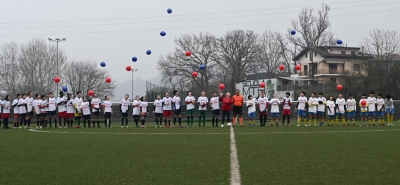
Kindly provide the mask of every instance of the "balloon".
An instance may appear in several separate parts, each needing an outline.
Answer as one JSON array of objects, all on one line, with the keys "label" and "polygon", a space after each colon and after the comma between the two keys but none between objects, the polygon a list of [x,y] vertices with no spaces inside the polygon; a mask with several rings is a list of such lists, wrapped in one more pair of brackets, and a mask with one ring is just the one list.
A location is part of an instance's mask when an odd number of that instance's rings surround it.
[{"label": "balloon", "polygon": [[196,78],[198,75],[198,73],[197,72],[193,72],[192,75],[192,77]]},{"label": "balloon", "polygon": [[56,83],[59,83],[60,81],[60,79],[57,75],[54,79],[55,84]]},{"label": "balloon", "polygon": [[172,13],[172,9],[170,8],[168,8],[167,11],[167,13],[171,14]]},{"label": "balloon", "polygon": [[63,86],[62,88],[63,92],[67,92],[68,91],[68,87],[67,86]]},{"label": "balloon", "polygon": [[135,62],[137,61],[137,57],[133,56],[135,57],[132,57],[132,61]]},{"label": "balloon", "polygon": [[109,77],[106,78],[106,83],[110,83],[111,82],[111,78]]},{"label": "balloon", "polygon": [[265,88],[265,83],[263,81],[260,85],[261,88]]},{"label": "balloon", "polygon": [[205,65],[201,64],[200,67],[201,70],[204,70],[205,69]]},{"label": "balloon", "polygon": [[94,92],[93,90],[89,90],[88,93],[89,96],[93,96]]},{"label": "balloon", "polygon": [[190,52],[192,51],[187,50],[186,52],[186,56],[189,57],[190,57],[192,53]]},{"label": "balloon", "polygon": [[343,86],[341,85],[337,85],[337,90],[341,91],[343,88]]},{"label": "balloon", "polygon": [[296,30],[291,30],[291,35],[295,35],[296,34]]},{"label": "balloon", "polygon": [[300,63],[299,65],[298,63],[295,67],[296,71],[300,71],[301,69]]},{"label": "balloon", "polygon": [[161,36],[165,36],[166,34],[166,32],[165,31],[161,31],[160,34]]},{"label": "balloon", "polygon": [[146,53],[148,55],[152,54],[151,53],[151,50],[147,50]]},{"label": "balloon", "polygon": [[283,71],[285,68],[285,66],[284,65],[280,65],[279,68],[279,70]]},{"label": "balloon", "polygon": [[336,43],[339,45],[343,44],[342,40],[338,39]]},{"label": "balloon", "polygon": [[365,99],[361,101],[361,105],[364,106],[366,106],[367,102]]},{"label": "balloon", "polygon": [[131,71],[131,66],[127,66],[126,69],[127,71]]},{"label": "balloon", "polygon": [[102,62],[100,63],[101,67],[105,67],[106,65],[106,63],[104,62]]},{"label": "balloon", "polygon": [[220,84],[219,87],[222,91],[225,87],[225,85],[224,84]]}]

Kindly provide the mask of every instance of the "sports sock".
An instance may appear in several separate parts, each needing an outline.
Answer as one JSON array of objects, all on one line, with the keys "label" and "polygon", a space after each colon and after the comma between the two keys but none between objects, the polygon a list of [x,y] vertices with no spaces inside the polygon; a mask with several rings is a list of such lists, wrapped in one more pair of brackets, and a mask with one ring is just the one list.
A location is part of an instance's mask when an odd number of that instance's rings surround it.
[{"label": "sports sock", "polygon": [[165,126],[167,126],[167,119],[164,120]]},{"label": "sports sock", "polygon": [[260,122],[260,126],[263,126],[263,117],[261,115],[259,118]]},{"label": "sports sock", "polygon": [[157,117],[156,120],[155,119],[156,122],[157,127],[159,124],[159,119]]},{"label": "sports sock", "polygon": [[285,116],[287,116],[287,125],[291,124],[290,123],[290,115],[289,114]]},{"label": "sports sock", "polygon": [[318,120],[314,119],[314,125],[316,125],[317,121]]},{"label": "sports sock", "polygon": [[64,128],[66,125],[66,121],[68,120],[64,117],[63,121],[64,119]]},{"label": "sports sock", "polygon": [[176,118],[174,116],[173,123],[175,126],[176,124]]},{"label": "sports sock", "polygon": [[299,126],[301,123],[301,119],[302,118],[298,117],[298,122],[297,120]]},{"label": "sports sock", "polygon": [[128,122],[129,124],[128,119],[128,118],[125,118],[125,125],[128,126]]},{"label": "sports sock", "polygon": [[61,126],[62,121],[61,123],[61,117],[59,117],[60,128],[62,125]]},{"label": "sports sock", "polygon": [[203,128],[205,125],[205,123],[206,119],[205,121],[205,116],[203,116]]},{"label": "sports sock", "polygon": [[27,119],[28,127],[30,127],[31,123],[31,119],[29,119],[28,121]]},{"label": "sports sock", "polygon": [[338,120],[340,119],[336,118],[336,126],[338,124]]},{"label": "sports sock", "polygon": [[108,119],[108,127],[111,128],[111,119]]},{"label": "sports sock", "polygon": [[312,121],[311,117],[310,119],[309,117],[309,125],[311,125]]},{"label": "sports sock", "polygon": [[212,127],[214,127],[214,125],[215,117],[212,117]]},{"label": "sports sock", "polygon": [[178,120],[179,126],[183,125],[182,124],[182,118],[179,117]]},{"label": "sports sock", "polygon": [[168,126],[172,125],[171,124],[171,120],[168,120]]},{"label": "sports sock", "polygon": [[218,127],[218,116],[216,119],[216,127]]},{"label": "sports sock", "polygon": [[55,125],[54,123],[56,129],[57,127],[57,119],[55,117],[54,119]]},{"label": "sports sock", "polygon": [[194,116],[191,116],[191,126],[193,126],[194,118]]},{"label": "sports sock", "polygon": [[267,119],[267,114],[264,114],[263,124],[265,127]]},{"label": "sports sock", "polygon": [[187,116],[187,123],[189,127],[190,125],[190,116]]},{"label": "sports sock", "polygon": [[376,125],[375,124],[375,118],[372,119],[372,124]]},{"label": "sports sock", "polygon": [[84,128],[86,128],[86,120],[83,120]]},{"label": "sports sock", "polygon": [[121,118],[121,126],[124,126],[124,118]]},{"label": "sports sock", "polygon": [[285,122],[286,115],[283,115],[282,122],[283,126]]},{"label": "sports sock", "polygon": [[241,126],[243,123],[243,118],[239,118],[240,124]]},{"label": "sports sock", "polygon": [[144,127],[145,121],[143,118],[141,121],[142,127],[143,125]]},{"label": "sports sock", "polygon": [[[52,121],[50,117],[48,120],[50,128],[52,128],[51,123],[52,125]],[[47,127],[47,124],[46,125]]]},{"label": "sports sock", "polygon": [[198,119],[199,128],[201,125],[201,118],[203,117],[199,116],[199,121]]},{"label": "sports sock", "polygon": [[236,125],[236,117],[234,117],[233,120],[232,124],[233,122],[233,125]]}]

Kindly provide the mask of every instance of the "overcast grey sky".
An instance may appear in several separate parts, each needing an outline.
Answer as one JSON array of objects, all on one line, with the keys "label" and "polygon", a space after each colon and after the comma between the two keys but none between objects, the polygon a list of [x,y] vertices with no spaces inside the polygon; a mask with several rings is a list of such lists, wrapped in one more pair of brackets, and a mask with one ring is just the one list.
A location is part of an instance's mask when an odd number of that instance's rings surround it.
[{"label": "overcast grey sky", "polygon": [[[240,29],[248,29],[260,33],[268,29],[284,33],[291,27],[290,19],[296,19],[302,8],[307,6],[319,9],[323,1],[331,6],[330,19],[333,33],[349,46],[358,46],[362,38],[367,36],[369,31],[375,28],[400,30],[400,0],[390,0],[357,0],[328,0],[324,1],[316,0],[240,0],[200,0],[196,1],[180,0],[58,0],[0,0],[0,43],[15,41],[22,43],[32,38],[67,38],[67,42],[60,43],[60,47],[64,49],[69,59],[90,59],[106,62],[112,78],[123,84],[131,80],[131,74],[125,71],[126,65],[131,65],[140,71],[134,75],[146,80],[157,76],[156,63],[160,55],[164,55],[174,49],[174,39],[182,34],[197,34],[201,32],[208,32],[220,36],[229,30]],[[158,34],[163,29],[167,34],[164,38]],[[134,56],[138,56],[138,62],[134,63],[130,60]],[[147,56],[145,52],[150,49],[153,55]],[[172,7],[173,13],[169,15],[166,11]],[[365,12],[376,12],[378,13],[362,14]],[[26,28],[28,27],[41,27],[39,28]]]}]

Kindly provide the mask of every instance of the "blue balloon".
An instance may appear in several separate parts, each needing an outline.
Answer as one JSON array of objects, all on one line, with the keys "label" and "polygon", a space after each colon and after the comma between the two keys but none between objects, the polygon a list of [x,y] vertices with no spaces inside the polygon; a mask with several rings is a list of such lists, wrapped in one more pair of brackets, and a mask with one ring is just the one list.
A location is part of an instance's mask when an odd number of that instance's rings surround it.
[{"label": "blue balloon", "polygon": [[291,35],[295,35],[296,34],[296,30],[291,30]]},{"label": "blue balloon", "polygon": [[342,40],[338,39],[336,43],[339,45],[343,44]]},{"label": "blue balloon", "polygon": [[165,31],[161,31],[160,34],[161,36],[165,36],[166,34],[166,32]]},{"label": "blue balloon", "polygon": [[201,64],[200,67],[201,70],[204,70],[205,69],[205,65]]},{"label": "blue balloon", "polygon": [[151,50],[147,50],[146,53],[148,55],[152,54],[151,53]]},{"label": "blue balloon", "polygon": [[63,86],[62,88],[63,92],[67,92],[68,90],[67,86]]},{"label": "blue balloon", "polygon": [[104,62],[102,62],[100,63],[101,67],[105,67],[106,65],[106,63]]},{"label": "blue balloon", "polygon": [[172,13],[172,9],[170,7],[168,10],[167,8],[167,13],[171,14]]},{"label": "blue balloon", "polygon": [[135,62],[137,61],[137,57],[132,57],[132,61]]}]

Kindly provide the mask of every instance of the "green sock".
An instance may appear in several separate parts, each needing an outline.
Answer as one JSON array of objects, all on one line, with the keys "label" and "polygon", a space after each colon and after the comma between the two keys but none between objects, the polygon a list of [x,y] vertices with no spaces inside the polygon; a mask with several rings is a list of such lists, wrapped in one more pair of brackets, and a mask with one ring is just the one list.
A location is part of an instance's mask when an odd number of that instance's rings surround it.
[{"label": "green sock", "polygon": [[190,125],[190,116],[187,117],[187,123],[189,127]]},{"label": "green sock", "polygon": [[205,125],[205,116],[203,116],[203,128]]},{"label": "green sock", "polygon": [[199,116],[199,121],[198,119],[199,128],[201,125],[201,116]]}]

